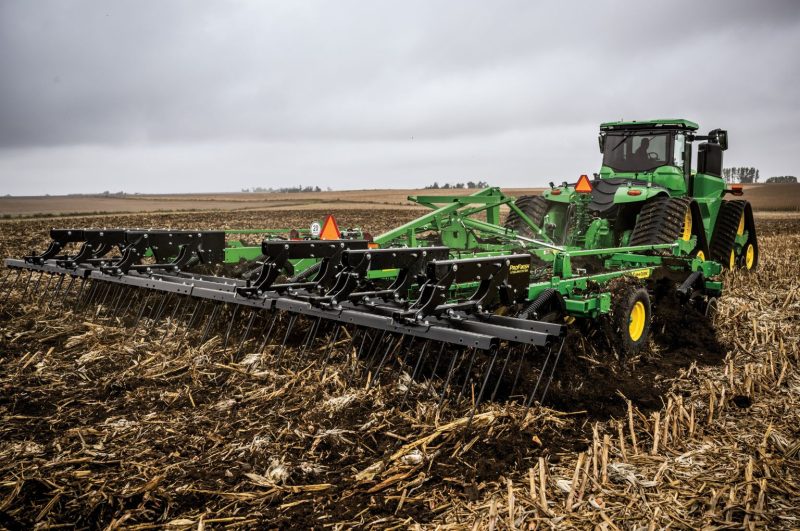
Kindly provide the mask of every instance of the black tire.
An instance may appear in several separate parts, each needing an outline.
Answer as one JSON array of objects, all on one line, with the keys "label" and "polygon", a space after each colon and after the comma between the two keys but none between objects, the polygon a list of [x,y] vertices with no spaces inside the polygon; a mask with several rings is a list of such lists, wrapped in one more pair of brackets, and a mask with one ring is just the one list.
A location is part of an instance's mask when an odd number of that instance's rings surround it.
[{"label": "black tire", "polygon": [[[613,292],[611,319],[611,333],[613,345],[620,350],[622,354],[629,356],[634,355],[641,351],[648,343],[652,318],[652,308],[649,294],[646,288],[635,282],[629,282],[622,285]],[[639,317],[639,312],[643,312],[641,325],[634,326],[634,313]]]},{"label": "black tire", "polygon": [[[549,208],[549,204],[543,196],[538,195],[536,196],[521,196],[515,201],[515,205],[531,219],[535,224],[541,228],[545,216]],[[505,228],[513,230],[522,236],[532,238],[536,237],[532,230],[518,214],[512,210],[509,214],[505,222]]]}]

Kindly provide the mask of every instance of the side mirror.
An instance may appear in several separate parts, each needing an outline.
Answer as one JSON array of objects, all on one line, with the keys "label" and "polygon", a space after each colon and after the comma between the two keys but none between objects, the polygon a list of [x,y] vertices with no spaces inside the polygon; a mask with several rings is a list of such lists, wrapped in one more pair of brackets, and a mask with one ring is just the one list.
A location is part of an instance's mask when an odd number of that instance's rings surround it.
[{"label": "side mirror", "polygon": [[605,138],[606,138],[605,134],[601,133],[598,135],[598,139],[599,147],[601,153],[604,153]]},{"label": "side mirror", "polygon": [[723,151],[728,149],[728,135],[726,130],[719,129],[715,129],[709,133],[709,136],[716,139],[716,141],[720,146]]}]

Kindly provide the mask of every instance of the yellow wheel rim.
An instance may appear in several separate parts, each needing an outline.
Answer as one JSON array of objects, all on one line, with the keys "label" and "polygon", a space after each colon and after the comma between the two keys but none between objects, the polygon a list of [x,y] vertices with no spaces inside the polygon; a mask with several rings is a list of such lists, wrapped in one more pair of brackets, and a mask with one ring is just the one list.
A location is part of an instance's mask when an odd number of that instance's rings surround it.
[{"label": "yellow wheel rim", "polygon": [[696,253],[695,257],[701,261],[705,261],[705,256],[702,250]]},{"label": "yellow wheel rim", "polygon": [[638,341],[641,337],[644,330],[646,317],[646,312],[644,304],[640,301],[637,301],[631,311],[629,319],[629,336],[634,341]]},{"label": "yellow wheel rim", "polygon": [[747,245],[745,253],[745,264],[747,269],[752,269],[755,259],[755,251],[754,247],[751,243]]},{"label": "yellow wheel rim", "polygon": [[735,250],[732,249],[731,251],[729,263],[729,267],[730,269],[734,269],[735,267]]},{"label": "yellow wheel rim", "polygon": [[744,214],[743,212],[737,229],[737,235],[741,235],[740,236],[744,234],[745,226],[745,219]]},{"label": "yellow wheel rim", "polygon": [[682,237],[682,240],[687,241],[691,238],[692,228],[692,221],[691,212],[688,208],[685,215]]}]

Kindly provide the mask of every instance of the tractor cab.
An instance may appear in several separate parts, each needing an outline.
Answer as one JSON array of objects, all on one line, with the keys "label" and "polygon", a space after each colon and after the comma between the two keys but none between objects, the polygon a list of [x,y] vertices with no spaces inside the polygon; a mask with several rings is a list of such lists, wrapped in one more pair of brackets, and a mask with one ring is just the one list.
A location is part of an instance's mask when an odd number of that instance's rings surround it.
[{"label": "tractor cab", "polygon": [[600,125],[599,146],[603,157],[600,178],[607,180],[643,181],[665,189],[673,196],[680,196],[692,193],[693,176],[692,169],[692,142],[699,139],[708,141],[699,146],[696,172],[721,179],[722,171],[722,151],[727,149],[727,132],[720,130],[711,131],[707,136],[697,136],[698,124],[681,118],[647,121],[607,122]]}]

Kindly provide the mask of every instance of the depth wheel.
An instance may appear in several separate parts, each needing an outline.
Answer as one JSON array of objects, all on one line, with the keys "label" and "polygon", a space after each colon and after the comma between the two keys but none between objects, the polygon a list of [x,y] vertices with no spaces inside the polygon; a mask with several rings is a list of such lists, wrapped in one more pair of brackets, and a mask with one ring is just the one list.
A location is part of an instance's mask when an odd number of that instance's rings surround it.
[{"label": "depth wheel", "polygon": [[647,289],[639,285],[632,284],[627,286],[613,295],[617,300],[613,303],[612,316],[612,328],[615,342],[625,356],[636,355],[648,342],[652,317],[652,311],[650,297]]}]

